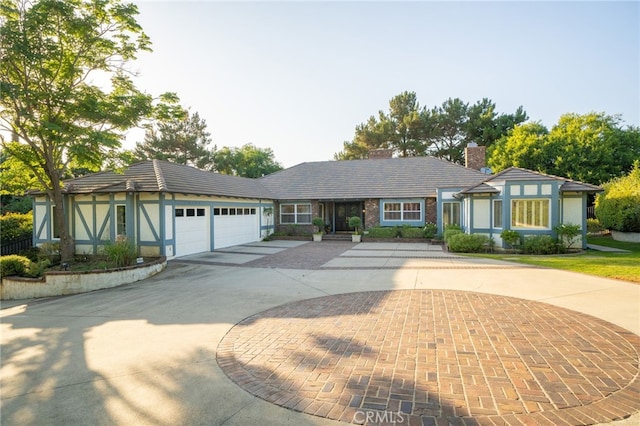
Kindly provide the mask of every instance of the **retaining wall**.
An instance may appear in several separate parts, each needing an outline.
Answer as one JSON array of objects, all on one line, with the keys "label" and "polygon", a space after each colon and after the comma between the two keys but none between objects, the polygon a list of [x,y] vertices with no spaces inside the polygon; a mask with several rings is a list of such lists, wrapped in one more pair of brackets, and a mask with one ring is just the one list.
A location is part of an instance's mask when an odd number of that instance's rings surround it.
[{"label": "retaining wall", "polygon": [[3,277],[0,286],[0,300],[7,300],[48,297],[81,293],[118,286],[138,281],[152,276],[162,271],[166,266],[167,262],[166,257],[162,257],[152,262],[128,267],[107,270],[75,272],[67,271],[50,271],[41,279],[35,279],[19,277]]},{"label": "retaining wall", "polygon": [[614,240],[619,241],[625,242],[640,243],[640,233],[626,232],[612,231],[612,236]]}]

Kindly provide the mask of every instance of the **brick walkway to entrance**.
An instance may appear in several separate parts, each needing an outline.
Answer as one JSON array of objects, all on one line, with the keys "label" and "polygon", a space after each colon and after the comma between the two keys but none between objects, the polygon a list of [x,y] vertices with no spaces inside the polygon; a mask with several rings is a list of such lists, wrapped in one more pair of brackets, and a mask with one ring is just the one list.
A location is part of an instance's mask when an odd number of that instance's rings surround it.
[{"label": "brick walkway to entrance", "polygon": [[218,363],[234,382],[256,396],[281,406],[314,415],[353,423],[429,425],[488,424],[584,425],[624,418],[640,410],[640,392],[639,363],[640,337],[617,326],[587,315],[538,302],[478,293],[441,290],[408,290],[354,293],[330,296],[283,305],[247,318],[232,328],[218,347]]}]

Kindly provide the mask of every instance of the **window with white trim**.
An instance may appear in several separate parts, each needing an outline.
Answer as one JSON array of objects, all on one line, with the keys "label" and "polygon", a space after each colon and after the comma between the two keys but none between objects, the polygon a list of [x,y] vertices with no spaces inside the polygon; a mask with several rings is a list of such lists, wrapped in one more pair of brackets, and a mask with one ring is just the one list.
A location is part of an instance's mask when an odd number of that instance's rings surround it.
[{"label": "window with white trim", "polygon": [[280,204],[280,223],[285,224],[311,224],[311,204],[307,203],[299,204]]},{"label": "window with white trim", "polygon": [[501,200],[494,200],[493,203],[493,227],[496,228],[502,228],[503,226],[503,201]]},{"label": "window with white trim", "polygon": [[442,209],[443,212],[442,217],[442,222],[443,226],[452,225],[461,225],[461,218],[460,214],[461,210],[461,202],[442,202]]},{"label": "window with white trim", "polygon": [[511,228],[527,228],[550,229],[550,199],[518,199],[516,200],[512,200],[511,207]]},{"label": "window with white trim", "polygon": [[422,217],[422,204],[419,202],[383,202],[383,221],[420,221]]}]

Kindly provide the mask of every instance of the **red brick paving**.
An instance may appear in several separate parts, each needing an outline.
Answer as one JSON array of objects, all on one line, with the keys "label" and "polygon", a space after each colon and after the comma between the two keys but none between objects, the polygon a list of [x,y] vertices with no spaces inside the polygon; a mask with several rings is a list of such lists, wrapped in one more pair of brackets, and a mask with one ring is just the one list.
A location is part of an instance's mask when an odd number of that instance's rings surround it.
[{"label": "red brick paving", "polygon": [[407,290],[355,293],[323,297],[284,305],[249,317],[233,327],[220,343],[217,356],[219,365],[232,380],[255,396],[283,407],[322,417],[354,423],[380,424],[439,425],[529,424],[572,425],[591,424],[624,418],[640,410],[640,388],[639,367],[640,337],[622,328],[590,316],[538,302],[478,293],[441,290]]}]

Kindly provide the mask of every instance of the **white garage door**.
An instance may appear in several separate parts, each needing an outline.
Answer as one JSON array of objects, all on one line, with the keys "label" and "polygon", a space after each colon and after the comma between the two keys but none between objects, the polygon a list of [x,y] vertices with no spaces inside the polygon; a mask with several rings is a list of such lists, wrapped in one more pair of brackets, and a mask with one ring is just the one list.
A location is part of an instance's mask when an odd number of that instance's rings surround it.
[{"label": "white garage door", "polygon": [[176,256],[185,256],[191,254],[210,251],[209,236],[209,223],[207,215],[207,209],[203,208],[183,207],[176,207],[175,213],[176,229]]},{"label": "white garage door", "polygon": [[258,241],[260,239],[259,230],[259,223],[256,208],[232,207],[226,207],[222,208],[214,208],[214,249],[216,249]]}]

